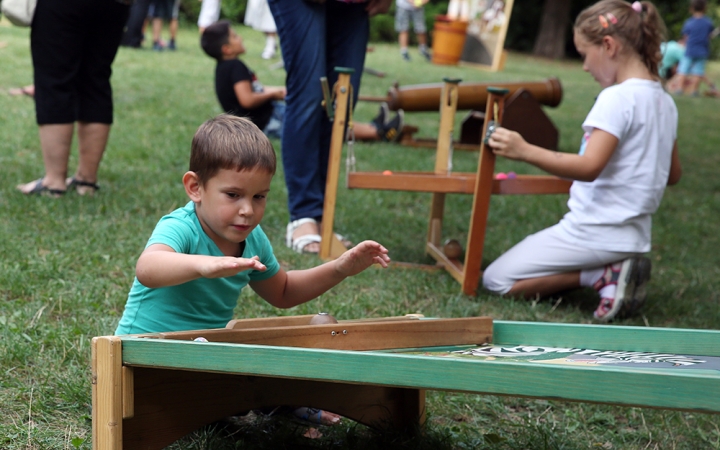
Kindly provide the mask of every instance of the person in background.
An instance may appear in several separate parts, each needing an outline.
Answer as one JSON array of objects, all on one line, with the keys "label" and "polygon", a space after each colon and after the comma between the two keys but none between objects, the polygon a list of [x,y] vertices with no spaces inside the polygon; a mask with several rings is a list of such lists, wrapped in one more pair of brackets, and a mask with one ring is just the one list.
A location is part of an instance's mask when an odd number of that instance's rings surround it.
[{"label": "person in background", "polygon": [[219,20],[221,9],[221,0],[199,0],[202,2],[197,24],[201,35],[207,27],[213,23]]},{"label": "person in background", "polygon": [[[43,157],[45,174],[38,179],[17,186],[18,191],[28,195],[43,194],[58,198],[74,187],[80,195],[93,194],[99,189],[97,182],[99,166],[106,148],[113,119],[113,105],[111,83],[112,64],[115,58],[129,13],[129,4],[124,0],[38,0],[31,28],[30,37],[34,76],[36,114]],[[67,178],[71,145],[75,132],[78,138],[79,162],[74,176]]]},{"label": "person in background", "polygon": [[[172,26],[173,11],[177,0],[152,0],[149,9],[149,17],[151,24],[153,42],[152,49],[155,51],[161,51],[166,48],[161,38],[162,30],[164,21],[168,21],[170,30],[170,39],[167,46],[168,50],[175,50],[176,46]],[[174,31],[177,32],[177,26]]]},{"label": "person in background", "polygon": [[[707,6],[707,0],[691,0],[691,9],[692,16],[684,23],[681,33],[686,39],[686,47],[685,54],[678,66],[678,78],[677,83],[679,87],[673,94],[679,95],[685,93],[697,96],[700,81],[705,75],[705,68],[710,50],[710,41],[714,26],[712,22],[705,14]],[[684,86],[687,78],[688,84]]]},{"label": "person in background", "polygon": [[427,33],[425,21],[424,5],[430,0],[396,0],[395,29],[398,34],[399,45],[402,58],[407,61],[411,59],[408,51],[409,39],[409,28],[411,20],[413,24],[413,29],[417,37],[419,48],[419,53],[428,61],[432,58],[427,47]]},{"label": "person in background", "polygon": [[674,102],[658,80],[660,45],[664,36],[665,26],[656,8],[648,1],[629,4],[622,0],[603,0],[581,12],[574,24],[574,43],[584,62],[583,67],[603,87],[582,126],[585,133],[578,155],[552,151],[529,144],[516,132],[500,127],[490,136],[489,145],[495,154],[515,160],[525,161],[554,175],[573,180],[568,203],[569,211],[559,223],[529,236],[495,260],[483,273],[483,284],[490,291],[505,295],[534,298],[581,287],[591,287],[599,293],[600,301],[594,313],[595,320],[607,322],[622,314],[633,314],[644,304],[651,272],[651,261],[643,254],[651,250],[652,216],[660,205],[666,186],[678,183],[682,173],[677,146],[678,113]]},{"label": "person in background", "polygon": [[266,44],[260,56],[264,59],[271,59],[276,56],[277,46],[277,29],[268,4],[266,0],[248,0],[244,21],[245,25],[249,26],[256,30],[263,32],[266,37]]},{"label": "person in background", "polygon": [[[201,46],[207,55],[217,60],[215,86],[216,94],[224,112],[250,118],[268,137],[281,138],[286,106],[283,101],[286,95],[286,87],[264,87],[257,78],[254,72],[238,58],[246,51],[241,37],[233,30],[229,21],[221,20],[206,28],[201,39]],[[354,129],[357,140],[375,140],[396,141],[401,138],[404,113],[400,109],[394,118],[389,120],[387,103],[383,103],[377,116],[372,123],[354,123]]]},{"label": "person in background", "polygon": [[387,12],[392,0],[329,0],[325,1],[285,0],[268,0],[277,27],[286,72],[287,104],[282,142],[282,157],[288,196],[289,221],[286,233],[286,244],[297,252],[318,253],[319,247],[332,124],[321,105],[323,95],[319,78],[326,77],[331,87],[339,79],[334,67],[345,67],[355,69],[351,79],[353,90],[353,106],[357,103],[369,35],[369,18],[375,14]]}]

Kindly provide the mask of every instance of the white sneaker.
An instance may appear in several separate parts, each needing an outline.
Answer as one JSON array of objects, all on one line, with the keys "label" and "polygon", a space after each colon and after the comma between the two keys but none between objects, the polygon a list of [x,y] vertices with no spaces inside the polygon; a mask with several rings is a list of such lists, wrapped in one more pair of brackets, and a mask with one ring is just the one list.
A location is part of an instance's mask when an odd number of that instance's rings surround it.
[{"label": "white sneaker", "polygon": [[602,297],[593,317],[602,322],[608,322],[622,312],[622,316],[628,316],[633,314],[641,308],[646,298],[646,287],[651,275],[651,261],[645,257],[631,257],[621,262],[606,266],[604,275],[595,283],[594,287],[598,292],[604,287],[610,285],[616,285],[616,291],[614,297]]},{"label": "white sneaker", "polygon": [[271,47],[266,46],[261,55],[262,59],[268,60],[274,58],[276,54],[276,50],[275,46],[269,46]]}]

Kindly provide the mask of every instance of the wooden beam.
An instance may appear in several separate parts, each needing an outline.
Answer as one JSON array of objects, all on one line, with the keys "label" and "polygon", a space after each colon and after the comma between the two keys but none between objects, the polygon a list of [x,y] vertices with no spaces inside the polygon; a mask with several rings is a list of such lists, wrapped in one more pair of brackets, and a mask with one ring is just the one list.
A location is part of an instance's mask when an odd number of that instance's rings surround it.
[{"label": "wooden beam", "polygon": [[232,329],[263,328],[293,326],[308,325],[314,314],[307,314],[309,315],[285,316],[270,317],[264,318],[236,319],[228,322],[225,328]]},{"label": "wooden beam", "polygon": [[121,450],[123,445],[122,439],[123,411],[122,378],[122,343],[120,337],[112,336],[92,338],[92,444],[94,450]]},{"label": "wooden beam", "polygon": [[386,190],[417,192],[446,193],[455,193],[468,194],[472,193],[475,185],[475,174],[465,173],[456,173],[441,175],[430,172],[399,172],[387,175],[380,172],[353,172],[348,174],[347,188]]},{"label": "wooden beam", "polygon": [[[240,319],[230,320],[226,326],[227,329],[271,328],[278,327],[299,326],[310,325],[310,321],[315,315],[310,313],[309,315],[287,316],[282,316],[262,318]],[[402,316],[397,316],[374,318],[350,319],[345,320],[339,319],[338,321],[343,323],[372,322],[381,322],[400,321],[417,320],[423,316],[415,313]]]},{"label": "wooden beam", "polygon": [[416,320],[392,322],[366,322],[299,326],[261,329],[257,328],[233,330],[223,329],[199,330],[139,335],[141,337],[190,341],[201,336],[211,342],[235,343],[344,350],[374,350],[410,347],[484,343],[492,341],[492,319],[488,317]]},{"label": "wooden beam", "polygon": [[[420,192],[465,194],[474,194],[476,174],[459,172],[443,175],[430,172],[398,172],[386,175],[381,172],[354,172],[349,174],[347,187],[353,189],[391,190],[397,191]],[[513,179],[492,179],[491,184],[491,193],[496,195],[551,194],[567,194],[573,181],[547,175],[518,175]]]}]

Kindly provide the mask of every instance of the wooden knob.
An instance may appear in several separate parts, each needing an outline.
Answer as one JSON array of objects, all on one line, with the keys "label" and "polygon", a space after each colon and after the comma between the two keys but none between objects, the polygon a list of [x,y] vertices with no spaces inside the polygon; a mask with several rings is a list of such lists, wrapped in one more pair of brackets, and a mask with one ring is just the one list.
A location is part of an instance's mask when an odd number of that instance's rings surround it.
[{"label": "wooden knob", "polygon": [[311,325],[328,324],[335,324],[339,322],[331,315],[325,312],[320,312],[311,318],[310,323]]},{"label": "wooden knob", "polygon": [[448,239],[443,246],[443,253],[450,259],[459,259],[463,253],[463,249],[460,243],[455,239]]}]

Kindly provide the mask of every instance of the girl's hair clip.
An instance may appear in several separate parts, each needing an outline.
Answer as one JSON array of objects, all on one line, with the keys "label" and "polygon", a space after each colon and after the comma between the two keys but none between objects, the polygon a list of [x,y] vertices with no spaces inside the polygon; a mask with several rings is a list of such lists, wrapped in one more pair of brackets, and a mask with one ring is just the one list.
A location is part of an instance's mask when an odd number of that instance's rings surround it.
[{"label": "girl's hair clip", "polygon": [[607,29],[609,26],[607,19],[603,15],[599,15],[598,18],[602,28]]},{"label": "girl's hair clip", "polygon": [[613,24],[617,24],[618,21],[616,17],[611,13],[607,13],[606,16],[609,21]]},{"label": "girl's hair clip", "polygon": [[635,1],[631,6],[633,10],[637,12],[637,13],[641,13],[642,11],[642,5],[639,1]]}]

